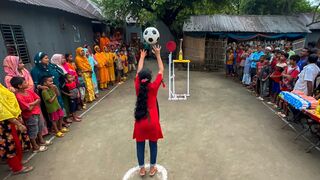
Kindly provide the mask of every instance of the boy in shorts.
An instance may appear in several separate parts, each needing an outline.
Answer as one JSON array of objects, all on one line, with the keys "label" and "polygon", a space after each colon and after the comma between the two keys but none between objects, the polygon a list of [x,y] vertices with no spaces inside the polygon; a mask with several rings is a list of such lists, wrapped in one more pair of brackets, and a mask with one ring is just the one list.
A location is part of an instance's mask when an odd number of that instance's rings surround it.
[{"label": "boy in shorts", "polygon": [[44,122],[40,120],[41,107],[40,109],[40,98],[35,92],[31,90],[26,90],[29,88],[28,84],[23,77],[13,77],[10,82],[12,86],[16,89],[16,97],[18,101],[20,108],[22,111],[22,117],[24,121],[27,128],[27,132],[29,136],[33,148],[33,152],[42,152],[47,150],[47,145],[50,145],[51,142],[46,142],[43,138],[41,133],[44,126]]}]

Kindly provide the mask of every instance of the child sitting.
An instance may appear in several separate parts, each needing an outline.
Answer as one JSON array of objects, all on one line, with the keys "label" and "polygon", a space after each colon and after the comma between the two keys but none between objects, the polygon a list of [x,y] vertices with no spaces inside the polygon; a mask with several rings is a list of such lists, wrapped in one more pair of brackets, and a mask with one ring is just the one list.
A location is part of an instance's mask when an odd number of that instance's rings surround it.
[{"label": "child sitting", "polygon": [[60,106],[58,101],[57,98],[60,94],[59,90],[58,89],[53,83],[53,79],[51,76],[47,76],[42,79],[42,85],[48,87],[48,89],[43,90],[41,94],[45,104],[47,111],[49,115],[49,119],[51,120],[54,132],[55,132],[56,137],[64,137],[64,133],[70,131],[66,128],[62,126],[62,120],[64,116],[64,114],[63,110]]},{"label": "child sitting", "polygon": [[[44,128],[44,124],[43,121],[40,121],[41,108],[40,107],[40,98],[34,91],[30,90],[28,90],[29,86],[25,79],[22,77],[14,77],[10,80],[10,84],[16,89],[15,94],[19,104],[20,108],[22,111],[22,117],[26,125],[28,134],[33,148],[33,152],[42,152],[47,150],[47,149],[46,145],[50,145],[51,142],[47,141],[44,140],[42,136],[42,129]],[[38,141],[40,143],[37,143],[37,139]]]},{"label": "child sitting", "polygon": [[78,116],[76,114],[77,109],[78,105],[78,100],[80,97],[80,92],[75,81],[75,77],[70,74],[67,74],[66,77],[66,82],[64,85],[64,90],[67,91],[67,95],[69,96],[69,108],[70,114],[75,122],[80,122],[81,120],[82,119]]}]

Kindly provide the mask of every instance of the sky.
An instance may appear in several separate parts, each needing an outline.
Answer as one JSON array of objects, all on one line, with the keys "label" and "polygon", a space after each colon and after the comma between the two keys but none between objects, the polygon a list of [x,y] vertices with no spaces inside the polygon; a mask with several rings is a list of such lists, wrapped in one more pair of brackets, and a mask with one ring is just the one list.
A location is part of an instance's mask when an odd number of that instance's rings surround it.
[{"label": "sky", "polygon": [[320,1],[318,0],[307,0],[310,1],[312,5],[314,5],[318,3]]}]

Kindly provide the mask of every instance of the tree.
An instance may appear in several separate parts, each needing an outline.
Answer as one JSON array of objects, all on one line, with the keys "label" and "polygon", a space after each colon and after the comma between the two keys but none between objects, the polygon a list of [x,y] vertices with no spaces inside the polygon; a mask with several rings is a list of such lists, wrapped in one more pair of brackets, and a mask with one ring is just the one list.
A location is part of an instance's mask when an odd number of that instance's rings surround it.
[{"label": "tree", "polygon": [[181,35],[183,22],[192,15],[197,14],[212,14],[224,12],[225,7],[229,5],[228,1],[232,0],[95,0],[96,3],[103,7],[103,11],[108,19],[109,20],[111,19],[113,23],[118,24],[124,21],[128,15],[133,17],[137,19],[140,24],[144,25],[150,23],[152,24],[155,20],[159,20],[163,21],[174,35]]},{"label": "tree", "polygon": [[243,14],[247,14],[268,15],[290,15],[296,13],[310,12],[312,11],[312,7],[309,1],[305,0],[254,0],[245,0],[242,7],[241,8],[241,13]]}]

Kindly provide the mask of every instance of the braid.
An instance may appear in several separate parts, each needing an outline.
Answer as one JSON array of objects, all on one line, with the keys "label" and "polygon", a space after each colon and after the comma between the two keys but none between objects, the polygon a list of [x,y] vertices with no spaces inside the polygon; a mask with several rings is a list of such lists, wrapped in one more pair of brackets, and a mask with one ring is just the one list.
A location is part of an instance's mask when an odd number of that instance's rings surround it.
[{"label": "braid", "polygon": [[138,75],[140,82],[139,92],[137,98],[135,110],[135,117],[136,121],[138,121],[148,116],[148,109],[147,105],[148,95],[148,86],[151,81],[151,71],[149,70],[142,70]]}]

